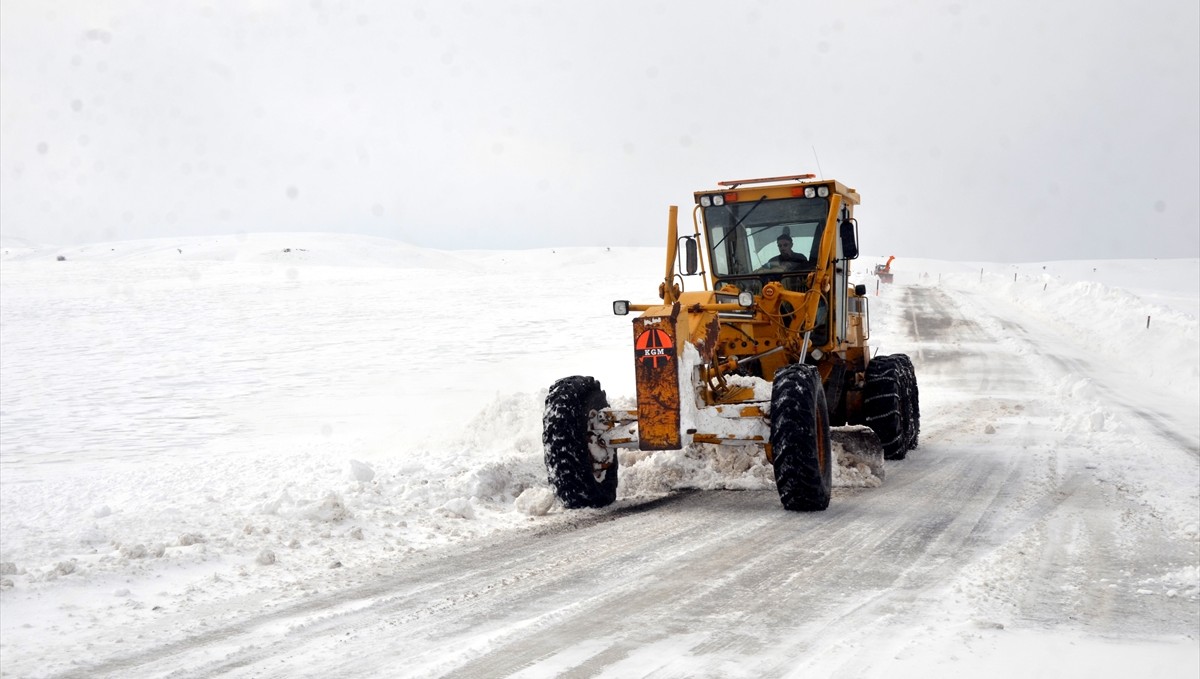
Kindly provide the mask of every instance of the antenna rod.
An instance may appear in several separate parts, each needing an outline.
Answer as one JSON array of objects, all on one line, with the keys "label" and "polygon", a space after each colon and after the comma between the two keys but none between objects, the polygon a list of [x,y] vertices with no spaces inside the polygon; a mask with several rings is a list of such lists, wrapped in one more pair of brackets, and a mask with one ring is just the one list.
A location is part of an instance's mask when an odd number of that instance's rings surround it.
[{"label": "antenna rod", "polygon": [[821,179],[823,179],[823,172],[820,165],[819,158],[815,149],[815,145],[813,145],[812,148],[818,169]]}]

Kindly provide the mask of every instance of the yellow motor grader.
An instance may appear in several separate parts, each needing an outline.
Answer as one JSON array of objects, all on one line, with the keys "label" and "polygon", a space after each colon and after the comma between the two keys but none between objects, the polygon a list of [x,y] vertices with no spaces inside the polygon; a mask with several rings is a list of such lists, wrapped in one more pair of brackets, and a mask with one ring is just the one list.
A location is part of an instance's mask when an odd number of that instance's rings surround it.
[{"label": "yellow motor grader", "polygon": [[543,420],[543,441],[549,481],[567,508],[602,507],[616,500],[619,449],[674,450],[697,445],[759,445],[772,465],[781,501],[787,510],[820,511],[830,502],[836,438],[845,453],[865,461],[882,476],[882,459],[902,459],[918,442],[919,416],[917,384],[911,361],[906,355],[870,356],[867,289],[849,282],[850,262],[858,256],[857,224],[853,212],[861,197],[841,182],[802,175],[718,182],[718,188],[694,193],[693,232],[680,236],[676,206],[670,206],[665,277],[656,303],[613,302],[615,315],[641,312],[632,322],[637,409],[611,409],[598,380],[578,375],[558,380],[548,391]]}]

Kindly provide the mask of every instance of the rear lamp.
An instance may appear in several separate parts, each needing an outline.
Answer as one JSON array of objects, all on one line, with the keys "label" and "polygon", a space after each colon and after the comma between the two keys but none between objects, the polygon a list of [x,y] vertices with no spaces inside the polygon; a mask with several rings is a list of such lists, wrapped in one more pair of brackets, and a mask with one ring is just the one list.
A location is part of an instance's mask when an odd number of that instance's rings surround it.
[{"label": "rear lamp", "polygon": [[738,201],[738,194],[735,192],[730,192],[723,194],[723,198],[726,203],[732,203]]},{"label": "rear lamp", "polygon": [[829,193],[829,188],[825,186],[822,186],[817,188],[817,195],[823,198],[828,197]]},{"label": "rear lamp", "polygon": [[724,205],[724,196],[718,194],[712,196],[712,201],[714,206],[720,206]]},{"label": "rear lamp", "polygon": [[707,207],[711,206],[713,202],[711,196],[707,195],[700,196],[699,202],[702,207]]},{"label": "rear lamp", "polygon": [[628,315],[629,311],[629,300],[618,300],[613,302],[613,311],[615,315]]},{"label": "rear lamp", "polygon": [[816,189],[813,187],[806,187],[804,191],[805,198],[814,198],[816,195]]},{"label": "rear lamp", "polygon": [[753,306],[754,302],[754,298],[752,293],[748,291],[741,291],[738,296],[738,304],[744,308],[749,308]]}]

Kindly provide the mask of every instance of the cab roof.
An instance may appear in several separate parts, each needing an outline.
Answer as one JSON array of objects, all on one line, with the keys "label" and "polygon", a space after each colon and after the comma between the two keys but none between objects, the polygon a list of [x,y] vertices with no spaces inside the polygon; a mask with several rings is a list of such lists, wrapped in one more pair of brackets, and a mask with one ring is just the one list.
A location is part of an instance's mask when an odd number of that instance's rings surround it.
[{"label": "cab roof", "polygon": [[702,196],[721,195],[725,202],[755,201],[762,198],[773,199],[803,197],[805,188],[810,187],[827,187],[831,193],[841,195],[845,201],[853,205],[860,204],[860,197],[857,191],[833,179],[817,179],[814,173],[773,177],[722,181],[718,182],[719,189],[703,190],[694,193],[694,200],[698,205]]}]

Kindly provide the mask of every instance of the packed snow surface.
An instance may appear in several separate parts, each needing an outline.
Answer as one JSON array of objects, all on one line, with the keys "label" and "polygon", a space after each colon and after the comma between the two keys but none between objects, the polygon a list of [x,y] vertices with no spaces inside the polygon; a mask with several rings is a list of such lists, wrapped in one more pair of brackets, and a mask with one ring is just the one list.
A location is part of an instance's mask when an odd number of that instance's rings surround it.
[{"label": "packed snow surface", "polygon": [[[599,378],[614,406],[631,407],[634,393],[629,320],[611,316],[611,300],[651,301],[664,267],[660,249],[584,248],[526,251],[432,251],[382,239],[326,234],[254,234],[55,247],[0,243],[0,668],[5,676],[87,676],[94,665],[115,676],[160,676],[163,668],[111,660],[197,637],[196,629],[156,625],[158,615],[238,615],[246,607],[283,605],[408,562],[537,529],[570,531],[578,518],[612,511],[567,512],[555,500],[542,464],[541,418],[546,389],[557,378],[584,373]],[[1076,527],[1054,534],[981,526],[989,550],[954,571],[937,620],[870,649],[833,640],[812,649],[760,651],[794,659],[813,677],[839,671],[868,676],[1120,676],[1131,667],[1147,676],[1195,676],[1200,669],[1200,461],[1199,260],[1185,259],[1000,264],[897,260],[892,286],[866,274],[875,258],[862,258],[855,278],[869,287],[873,347],[912,355],[921,385],[924,440],[912,457],[952,450],[1002,459],[1018,450],[1044,465],[1036,477],[1048,485],[1084,469],[1092,487],[1121,501],[1130,522],[1152,522],[1163,538],[1160,556],[1129,555],[1129,568],[1115,572],[1058,571],[1046,550],[1083,550]],[[674,453],[623,452],[618,508],[690,492],[774,492],[771,467],[756,449],[690,448]],[[1119,623],[1095,629],[1060,610],[1030,608],[1031,588],[1069,591],[1098,586],[1111,591]],[[698,663],[686,634],[636,649],[607,671],[621,676],[641,658],[660,676],[724,675]],[[894,484],[934,483],[902,465],[882,482],[853,467],[840,467],[833,505],[851,506]],[[570,647],[526,675],[552,676],[601,652],[600,638]],[[1118,559],[1139,547],[1123,528],[1085,536]],[[1162,603],[1174,622],[1148,620],[1138,607],[1121,617],[1122,596]],[[410,669],[414,677],[454,674],[456,648]],[[991,352],[1023,360],[1032,375],[984,374]],[[214,640],[183,674],[237,649]],[[1068,483],[1043,497],[1014,496],[1017,503],[1057,502],[1077,491]],[[250,647],[285,633],[267,626],[251,634]],[[359,673],[392,675],[369,665]]]}]

